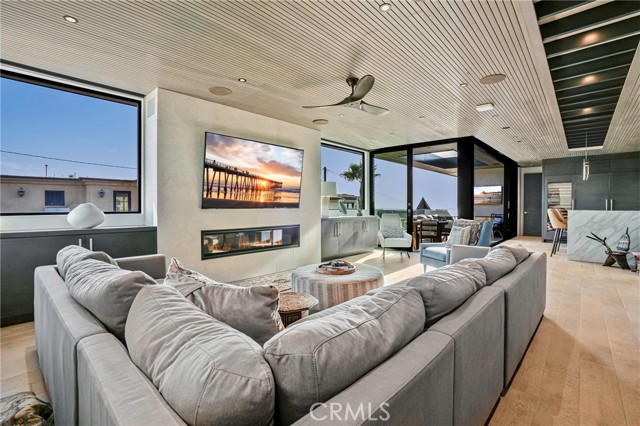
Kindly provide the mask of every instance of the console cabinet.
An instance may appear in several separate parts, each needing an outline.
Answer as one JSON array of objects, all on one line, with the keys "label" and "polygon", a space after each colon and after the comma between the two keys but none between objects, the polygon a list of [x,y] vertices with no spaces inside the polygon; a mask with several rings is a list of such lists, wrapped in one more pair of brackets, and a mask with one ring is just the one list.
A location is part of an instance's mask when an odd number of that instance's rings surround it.
[{"label": "console cabinet", "polygon": [[374,250],[377,245],[378,219],[376,216],[342,216],[344,217],[323,218],[321,225],[321,256],[323,261],[335,259],[346,256]]},{"label": "console cabinet", "polygon": [[34,269],[39,266],[56,264],[56,253],[62,248],[69,245],[79,245],[95,251],[104,251],[114,258],[157,253],[157,233],[155,227],[130,227],[126,228],[104,228],[84,230],[5,232],[0,234],[0,266],[1,314],[0,325],[5,326],[33,320],[33,299]]}]

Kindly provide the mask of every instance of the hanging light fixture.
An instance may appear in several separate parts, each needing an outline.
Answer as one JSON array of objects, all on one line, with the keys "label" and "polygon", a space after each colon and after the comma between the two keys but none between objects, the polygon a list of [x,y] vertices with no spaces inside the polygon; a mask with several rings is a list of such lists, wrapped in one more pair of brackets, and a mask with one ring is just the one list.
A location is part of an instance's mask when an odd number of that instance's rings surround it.
[{"label": "hanging light fixture", "polygon": [[[585,157],[583,160],[583,181],[587,181],[589,177],[589,162],[587,152],[585,149]],[[586,133],[585,136],[585,148],[588,148],[588,133]]]}]

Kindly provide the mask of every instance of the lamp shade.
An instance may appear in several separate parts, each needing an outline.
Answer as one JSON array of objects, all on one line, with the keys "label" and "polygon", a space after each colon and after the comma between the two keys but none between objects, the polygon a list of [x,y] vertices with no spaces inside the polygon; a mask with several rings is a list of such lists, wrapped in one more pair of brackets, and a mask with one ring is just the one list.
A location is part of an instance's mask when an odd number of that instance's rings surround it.
[{"label": "lamp shade", "polygon": [[321,195],[324,196],[336,196],[337,194],[336,182],[329,182],[323,181],[325,182],[321,182]]}]

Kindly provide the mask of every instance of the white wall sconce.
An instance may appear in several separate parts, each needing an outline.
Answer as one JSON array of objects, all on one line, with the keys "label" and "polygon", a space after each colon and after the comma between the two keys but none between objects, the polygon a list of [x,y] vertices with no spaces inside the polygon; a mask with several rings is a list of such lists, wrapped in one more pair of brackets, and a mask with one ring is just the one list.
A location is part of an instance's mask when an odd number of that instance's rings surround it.
[{"label": "white wall sconce", "polygon": [[24,196],[26,192],[24,188],[22,187],[20,187],[17,192],[19,197],[24,197]]},{"label": "white wall sconce", "polygon": [[100,189],[100,191],[98,193],[101,198],[103,198],[105,195],[105,191],[104,189]]}]

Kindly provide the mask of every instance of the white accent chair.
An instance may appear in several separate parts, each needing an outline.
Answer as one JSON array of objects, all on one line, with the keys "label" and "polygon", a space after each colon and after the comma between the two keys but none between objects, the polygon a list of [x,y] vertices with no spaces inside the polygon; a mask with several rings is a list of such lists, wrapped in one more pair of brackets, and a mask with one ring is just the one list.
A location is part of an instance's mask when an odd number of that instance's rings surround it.
[{"label": "white accent chair", "polygon": [[[411,249],[412,245],[412,236],[403,230],[403,237],[389,237],[385,238],[382,233],[382,229],[386,227],[398,227],[402,228],[402,222],[399,214],[386,213],[382,215],[380,222],[380,228],[378,232],[378,240],[380,245],[383,249],[383,259],[386,253],[386,248],[407,249]],[[410,258],[409,251],[406,251],[408,257]],[[404,250],[401,250],[401,256]]]}]

